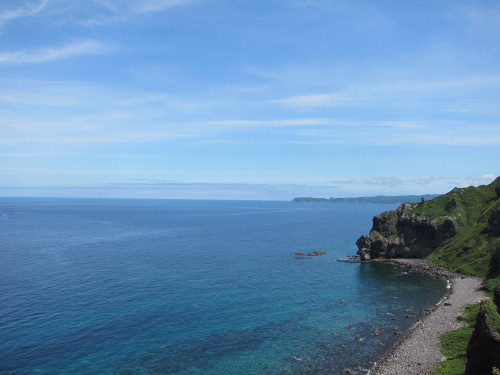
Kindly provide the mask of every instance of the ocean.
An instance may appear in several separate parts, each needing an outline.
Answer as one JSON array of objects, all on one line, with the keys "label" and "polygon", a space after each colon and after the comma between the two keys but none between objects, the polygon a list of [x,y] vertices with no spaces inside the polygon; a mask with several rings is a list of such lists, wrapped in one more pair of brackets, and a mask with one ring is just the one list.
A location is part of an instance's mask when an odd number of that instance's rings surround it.
[{"label": "ocean", "polygon": [[[446,292],[446,282],[416,274],[384,263],[353,264],[336,262],[356,253],[356,238],[370,231],[373,215],[397,207],[393,205],[233,201],[18,198],[0,198],[0,375],[63,374],[179,374],[339,374],[349,367],[355,373],[364,373],[422,314],[423,309],[438,302]],[[296,252],[307,253],[324,250],[325,255],[313,257],[295,257]]]}]

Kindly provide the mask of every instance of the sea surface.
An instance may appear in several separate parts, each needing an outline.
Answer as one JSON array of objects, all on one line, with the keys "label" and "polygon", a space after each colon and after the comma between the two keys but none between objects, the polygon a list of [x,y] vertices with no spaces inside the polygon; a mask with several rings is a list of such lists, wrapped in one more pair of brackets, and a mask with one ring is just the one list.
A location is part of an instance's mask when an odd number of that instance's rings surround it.
[{"label": "sea surface", "polygon": [[[0,375],[56,374],[180,374],[339,374],[347,368],[361,374],[413,324],[424,308],[438,302],[446,292],[446,282],[414,274],[387,264],[349,264],[335,261],[356,253],[356,238],[370,231],[373,215],[397,207],[393,205],[232,201],[84,199],[0,198]],[[325,251],[326,255],[302,259],[295,257],[295,252]]]}]

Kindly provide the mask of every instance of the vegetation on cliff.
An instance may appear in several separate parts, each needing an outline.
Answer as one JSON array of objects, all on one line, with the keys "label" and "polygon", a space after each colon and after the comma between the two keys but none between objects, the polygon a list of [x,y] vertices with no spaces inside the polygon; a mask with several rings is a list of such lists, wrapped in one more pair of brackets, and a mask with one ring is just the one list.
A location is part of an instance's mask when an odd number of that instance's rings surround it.
[{"label": "vegetation on cliff", "polygon": [[443,334],[440,345],[448,360],[439,364],[434,375],[468,374],[493,374],[500,366],[500,266],[500,176],[490,184],[477,187],[456,188],[444,195],[439,196],[431,200],[418,203],[405,203],[393,211],[388,211],[374,217],[372,230],[369,235],[360,237],[357,242],[358,254],[362,260],[403,257],[410,258],[423,258],[430,263],[464,274],[483,278],[483,288],[494,297],[494,302],[490,300],[484,301],[479,305],[470,305],[465,312],[465,327]]},{"label": "vegetation on cliff", "polygon": [[[427,257],[429,261],[438,265],[469,275],[479,276],[486,279],[485,285],[490,291],[500,280],[500,177],[489,185],[464,189],[455,189],[450,193],[457,203],[455,207],[451,208],[449,214],[456,224],[457,233],[449,242],[438,248]],[[436,197],[437,202],[429,201],[434,206],[438,206],[439,201]],[[438,209],[433,207],[430,209]]]},{"label": "vegetation on cliff", "polygon": [[359,249],[358,253],[362,259],[406,257],[426,258],[431,263],[468,275],[480,276],[485,279],[485,286],[491,293],[493,287],[500,282],[500,176],[490,184],[477,187],[456,188],[444,195],[439,196],[431,200],[418,203],[405,203],[394,211],[388,211],[374,217],[372,229],[369,236],[362,236],[357,243]]}]

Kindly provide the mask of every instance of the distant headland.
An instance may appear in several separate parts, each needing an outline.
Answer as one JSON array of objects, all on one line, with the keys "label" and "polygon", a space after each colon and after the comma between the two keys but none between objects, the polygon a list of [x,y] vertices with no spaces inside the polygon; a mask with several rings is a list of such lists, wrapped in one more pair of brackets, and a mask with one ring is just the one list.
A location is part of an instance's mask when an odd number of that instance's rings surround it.
[{"label": "distant headland", "polygon": [[339,198],[324,198],[302,197],[297,197],[292,200],[292,202],[298,202],[300,203],[305,202],[322,203],[320,202],[333,203],[366,203],[389,204],[393,204],[414,203],[419,202],[423,200],[431,200],[439,196],[439,194],[426,194],[424,195],[414,195],[392,196],[386,196],[382,195],[365,197]]}]

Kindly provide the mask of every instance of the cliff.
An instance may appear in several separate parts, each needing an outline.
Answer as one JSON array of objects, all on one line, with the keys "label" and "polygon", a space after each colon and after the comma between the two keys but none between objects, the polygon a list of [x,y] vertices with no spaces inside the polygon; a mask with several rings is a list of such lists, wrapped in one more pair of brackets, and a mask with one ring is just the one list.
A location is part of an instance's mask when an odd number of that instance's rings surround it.
[{"label": "cliff", "polygon": [[500,365],[500,197],[500,176],[490,184],[477,187],[456,188],[444,195],[419,203],[405,203],[393,211],[388,211],[374,217],[370,234],[361,236],[357,241],[358,253],[362,261],[380,258],[425,258],[429,262],[465,274],[479,276],[484,279],[483,288],[492,292],[495,285],[493,300],[482,301],[476,318],[474,330],[468,342],[465,375],[499,373]]},{"label": "cliff", "polygon": [[500,275],[500,176],[490,184],[477,187],[456,188],[444,195],[439,196],[429,201],[403,204],[393,211],[388,211],[374,217],[370,234],[361,236],[356,243],[361,261],[380,258],[426,258],[432,263],[466,274],[492,278]]}]

